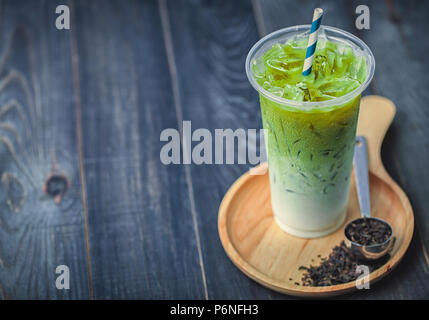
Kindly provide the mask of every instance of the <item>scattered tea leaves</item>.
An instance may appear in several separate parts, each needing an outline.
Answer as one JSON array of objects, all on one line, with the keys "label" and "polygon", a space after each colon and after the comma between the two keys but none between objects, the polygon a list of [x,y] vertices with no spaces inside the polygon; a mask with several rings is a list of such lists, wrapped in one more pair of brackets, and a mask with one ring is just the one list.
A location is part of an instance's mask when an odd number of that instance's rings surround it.
[{"label": "scattered tea leaves", "polygon": [[304,271],[301,281],[303,286],[311,286],[315,287],[324,286],[328,286],[346,283],[351,281],[355,281],[359,276],[356,272],[357,266],[363,264],[367,265],[370,271],[371,272],[384,265],[389,258],[389,256],[371,263],[367,262],[361,262],[347,247],[343,240],[339,245],[334,247],[332,251],[327,258],[321,258],[321,255],[318,255],[321,261],[318,266],[300,266],[299,270]]}]

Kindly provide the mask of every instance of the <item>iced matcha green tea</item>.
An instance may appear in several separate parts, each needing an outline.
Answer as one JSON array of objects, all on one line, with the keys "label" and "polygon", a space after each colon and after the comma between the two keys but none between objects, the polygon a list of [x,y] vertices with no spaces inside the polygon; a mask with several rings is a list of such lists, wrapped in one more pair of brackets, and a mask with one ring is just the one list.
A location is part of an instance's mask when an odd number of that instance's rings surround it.
[{"label": "iced matcha green tea", "polygon": [[283,230],[300,237],[318,237],[331,233],[344,222],[349,195],[350,177],[361,93],[367,87],[374,73],[374,58],[368,47],[356,37],[339,29],[328,27],[321,27],[313,62],[312,73],[306,77],[301,74],[305,57],[309,26],[297,26],[277,31],[260,40],[250,51],[246,63],[246,70],[250,81],[260,94],[261,110],[268,156],[271,197],[271,203],[276,221]]}]

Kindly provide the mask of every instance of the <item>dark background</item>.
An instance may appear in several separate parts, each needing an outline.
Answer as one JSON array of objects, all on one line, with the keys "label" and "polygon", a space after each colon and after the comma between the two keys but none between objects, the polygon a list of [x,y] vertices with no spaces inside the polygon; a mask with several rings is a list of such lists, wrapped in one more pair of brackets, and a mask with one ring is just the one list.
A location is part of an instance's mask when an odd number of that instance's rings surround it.
[{"label": "dark background", "polygon": [[[178,127],[182,120],[192,120],[192,128],[261,128],[258,98],[245,77],[244,62],[248,50],[261,36],[282,27],[310,23],[313,9],[318,5],[326,11],[322,23],[352,32],[365,41],[373,51],[377,64],[374,80],[366,93],[378,94],[393,100],[399,110],[383,146],[383,160],[388,171],[409,196],[415,213],[416,227],[412,243],[400,266],[369,290],[342,296],[347,299],[406,299],[429,298],[429,214],[428,159],[429,153],[428,62],[429,45],[427,39],[429,5],[428,1],[296,1],[286,0],[222,1],[114,1],[28,1],[0,1],[0,299],[134,299],[138,298],[211,299],[286,299],[291,298],[266,289],[249,279],[232,264],[222,249],[217,232],[217,210],[226,189],[249,167],[242,165],[162,165],[159,158],[161,130]],[[71,8],[71,30],[56,30],[55,7],[64,3]],[[356,6],[364,3],[370,7],[370,30],[357,31],[354,25]],[[55,268],[63,263],[70,268],[71,290],[57,290]]]}]

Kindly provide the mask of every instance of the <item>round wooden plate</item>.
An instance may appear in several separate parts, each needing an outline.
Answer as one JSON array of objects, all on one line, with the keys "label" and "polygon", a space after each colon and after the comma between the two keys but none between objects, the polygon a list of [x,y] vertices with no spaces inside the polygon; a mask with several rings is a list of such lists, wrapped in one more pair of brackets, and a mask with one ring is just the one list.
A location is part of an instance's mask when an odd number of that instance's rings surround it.
[{"label": "round wooden plate", "polygon": [[[279,292],[299,296],[332,296],[355,290],[355,281],[344,284],[324,287],[308,287],[294,284],[301,283],[302,272],[297,269],[302,265],[306,266],[318,264],[318,256],[327,257],[334,246],[344,240],[343,226],[334,233],[325,237],[313,239],[305,239],[292,236],[281,230],[274,221],[270,202],[270,193],[267,164],[265,163],[251,170],[259,170],[259,175],[254,171],[248,172],[235,181],[226,194],[219,208],[218,226],[221,242],[226,252],[235,265],[249,277],[267,287]],[[366,136],[368,143],[370,173],[371,207],[372,215],[384,219],[392,225],[396,240],[389,260],[381,267],[370,274],[370,284],[388,274],[399,262],[410,244],[414,227],[413,211],[406,195],[385,171],[380,158],[380,150],[383,138],[395,114],[395,107],[390,100],[377,96],[368,96],[362,99],[357,134]],[[347,216],[345,223],[360,216],[355,184],[353,177]]]}]

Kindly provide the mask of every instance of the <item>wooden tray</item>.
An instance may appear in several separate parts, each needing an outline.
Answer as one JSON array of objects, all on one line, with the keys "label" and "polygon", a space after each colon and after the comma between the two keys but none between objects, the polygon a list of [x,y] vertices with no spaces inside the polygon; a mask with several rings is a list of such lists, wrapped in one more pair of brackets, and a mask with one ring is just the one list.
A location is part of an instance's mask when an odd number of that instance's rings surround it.
[{"label": "wooden tray", "polygon": [[[317,264],[319,254],[325,257],[330,253],[332,248],[344,239],[343,226],[334,233],[323,238],[305,239],[294,237],[282,231],[274,221],[270,201],[270,192],[268,174],[265,163],[256,168],[256,170],[266,170],[264,175],[256,175],[247,173],[242,176],[230,187],[219,208],[218,226],[221,242],[226,252],[235,265],[249,277],[267,287],[279,292],[299,296],[332,296],[355,290],[355,282],[325,287],[307,287],[295,284],[295,282],[301,283],[302,271],[298,271],[299,266],[304,265]],[[362,99],[358,127],[358,135],[364,135],[368,139],[372,215],[386,220],[392,225],[396,239],[390,258],[383,266],[371,273],[370,284],[388,274],[399,262],[410,244],[414,227],[414,220],[412,208],[405,194],[386,172],[381,161],[380,150],[384,136],[395,114],[395,107],[390,100],[377,96],[368,96]],[[354,181],[353,177],[346,222],[360,216]]]}]

